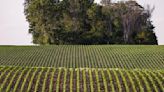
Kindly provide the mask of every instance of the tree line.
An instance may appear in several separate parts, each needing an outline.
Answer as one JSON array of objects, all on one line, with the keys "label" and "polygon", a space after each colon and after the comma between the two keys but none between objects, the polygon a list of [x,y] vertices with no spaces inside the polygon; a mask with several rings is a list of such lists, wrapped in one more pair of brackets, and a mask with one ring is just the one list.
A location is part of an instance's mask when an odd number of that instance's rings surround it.
[{"label": "tree line", "polygon": [[57,0],[25,0],[24,7],[26,18],[29,23],[29,33],[31,33],[33,37],[33,43],[37,44],[41,44],[45,45],[46,44],[89,44],[87,45],[96,44],[157,44],[157,39],[151,19],[151,14],[154,9],[149,7],[149,6],[145,8],[140,5],[135,1],[129,0],[131,1],[122,1],[114,3],[109,0],[102,0],[100,4],[94,3],[94,0],[61,0],[63,1]]}]

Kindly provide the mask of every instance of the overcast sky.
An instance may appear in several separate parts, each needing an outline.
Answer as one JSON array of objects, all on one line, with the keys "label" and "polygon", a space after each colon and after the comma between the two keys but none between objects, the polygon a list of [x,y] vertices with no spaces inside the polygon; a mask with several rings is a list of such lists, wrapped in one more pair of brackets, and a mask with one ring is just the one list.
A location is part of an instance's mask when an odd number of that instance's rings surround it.
[{"label": "overcast sky", "polygon": [[[32,38],[30,34],[28,34],[28,24],[25,19],[25,17],[23,11],[23,4],[24,0],[0,0],[0,45],[31,45],[32,43]],[[158,39],[160,45],[164,45],[164,10],[164,0],[137,0],[141,5],[145,6],[148,4],[150,4],[152,7],[153,5],[155,6],[155,10],[152,17],[153,23],[154,24],[156,28],[155,31],[157,35]],[[95,1],[99,2],[102,0],[97,0]]]}]

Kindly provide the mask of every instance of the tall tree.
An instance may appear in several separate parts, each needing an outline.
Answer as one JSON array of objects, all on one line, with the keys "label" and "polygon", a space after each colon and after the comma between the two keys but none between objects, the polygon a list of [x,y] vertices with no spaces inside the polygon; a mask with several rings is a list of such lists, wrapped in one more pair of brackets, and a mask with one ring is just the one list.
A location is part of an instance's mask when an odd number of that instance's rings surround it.
[{"label": "tall tree", "polygon": [[33,42],[36,44],[157,44],[156,36],[154,30],[153,32],[154,26],[152,25],[151,16],[153,9],[148,7],[147,9],[141,6],[135,1],[129,0],[131,1],[113,3],[109,0],[102,0],[101,3],[103,4],[95,4],[93,0],[61,0],[63,1],[57,0],[25,0],[25,12],[26,18],[29,23],[29,31],[33,37]]}]

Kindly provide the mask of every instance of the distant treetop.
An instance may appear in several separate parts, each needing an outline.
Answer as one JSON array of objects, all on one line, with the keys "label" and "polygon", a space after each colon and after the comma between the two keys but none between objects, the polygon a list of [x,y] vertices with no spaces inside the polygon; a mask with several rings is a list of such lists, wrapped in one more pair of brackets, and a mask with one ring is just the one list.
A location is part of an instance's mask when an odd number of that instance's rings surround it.
[{"label": "distant treetop", "polygon": [[157,44],[157,38],[154,31],[154,27],[151,20],[151,14],[154,9],[149,7],[145,8],[143,7],[135,1],[130,0],[130,1],[119,2],[115,3],[111,2],[111,0],[102,0],[100,5],[95,3],[94,4],[94,0],[25,0],[24,6],[25,6],[24,10],[25,12],[26,18],[29,23],[29,33],[31,33],[33,37],[33,43],[38,44],[94,44]]}]

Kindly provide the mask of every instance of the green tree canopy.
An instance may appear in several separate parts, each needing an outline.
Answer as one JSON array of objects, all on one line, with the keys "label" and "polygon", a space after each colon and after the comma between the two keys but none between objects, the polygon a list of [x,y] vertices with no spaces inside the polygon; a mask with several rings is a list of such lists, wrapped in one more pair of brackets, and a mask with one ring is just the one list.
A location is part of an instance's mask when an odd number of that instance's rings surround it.
[{"label": "green tree canopy", "polygon": [[33,43],[38,44],[157,44],[157,40],[156,36],[154,32],[154,27],[151,20],[151,13],[153,9],[149,8],[145,8],[140,5],[135,1],[131,1],[133,0],[122,2],[112,3],[111,0],[102,0],[101,4],[95,4],[93,0],[61,0],[63,1],[57,0],[25,0],[25,12],[26,18],[29,23],[29,33],[31,33],[33,37]]}]

